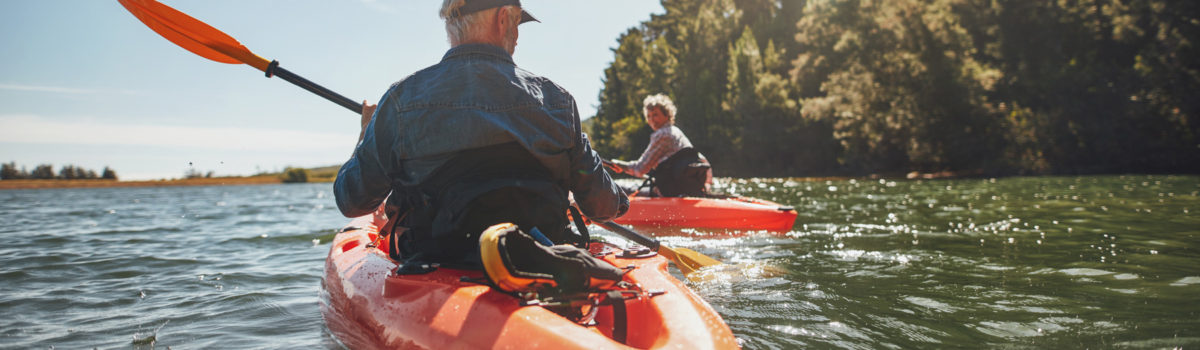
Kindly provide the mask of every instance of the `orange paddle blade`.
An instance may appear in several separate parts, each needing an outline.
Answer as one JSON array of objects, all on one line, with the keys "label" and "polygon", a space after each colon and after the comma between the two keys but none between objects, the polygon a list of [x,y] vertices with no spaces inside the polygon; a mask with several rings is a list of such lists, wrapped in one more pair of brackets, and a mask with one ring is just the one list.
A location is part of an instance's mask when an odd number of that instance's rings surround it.
[{"label": "orange paddle blade", "polygon": [[153,0],[118,0],[124,7],[150,28],[168,40],[193,53],[217,62],[233,64],[244,63],[265,72],[271,62],[261,57],[257,56],[232,37],[186,14]]}]

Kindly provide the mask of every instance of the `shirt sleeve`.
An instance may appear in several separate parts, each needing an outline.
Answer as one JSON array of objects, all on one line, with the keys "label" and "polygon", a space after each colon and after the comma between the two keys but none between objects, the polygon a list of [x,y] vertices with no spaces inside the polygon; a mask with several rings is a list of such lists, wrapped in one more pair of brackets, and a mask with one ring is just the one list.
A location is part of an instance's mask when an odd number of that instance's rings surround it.
[{"label": "shirt sleeve", "polygon": [[603,222],[610,221],[625,214],[629,208],[629,200],[623,189],[618,186],[605,169],[600,156],[591,148],[589,139],[582,131],[577,109],[572,108],[573,136],[576,140],[574,149],[570,150],[571,167],[568,181],[572,195],[581,212],[590,219]]},{"label": "shirt sleeve", "polygon": [[642,177],[655,168],[661,160],[673,153],[672,145],[675,143],[671,138],[671,134],[664,128],[659,129],[665,132],[658,132],[652,133],[650,143],[636,162],[619,162],[617,164],[622,166],[629,174],[635,177]]},{"label": "shirt sleeve", "polygon": [[586,134],[581,134],[581,140],[575,155],[570,178],[573,196],[583,214],[594,220],[601,221],[609,221],[625,214],[629,207],[629,201],[623,190],[614,182],[602,165],[599,155],[591,147]]},{"label": "shirt sleeve", "polygon": [[382,128],[377,127],[379,112],[385,107],[381,104],[364,133],[364,138],[356,147],[350,159],[340,168],[334,184],[334,194],[337,205],[342,214],[347,217],[356,217],[368,214],[376,210],[389,193],[391,185],[387,170],[391,157],[380,154],[379,140],[386,140],[389,136],[386,127]]}]

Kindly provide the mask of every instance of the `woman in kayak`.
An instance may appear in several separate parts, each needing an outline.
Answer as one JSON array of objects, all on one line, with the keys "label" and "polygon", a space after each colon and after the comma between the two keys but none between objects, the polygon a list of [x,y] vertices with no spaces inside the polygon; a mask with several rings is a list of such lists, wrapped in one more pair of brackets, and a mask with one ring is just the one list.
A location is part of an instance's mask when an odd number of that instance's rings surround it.
[{"label": "woman in kayak", "polygon": [[650,176],[653,180],[655,194],[672,197],[677,196],[704,196],[707,192],[712,180],[711,166],[703,155],[694,149],[692,143],[682,131],[674,125],[676,108],[671,99],[663,94],[655,94],[645,98],[643,102],[643,110],[646,122],[654,131],[651,135],[649,144],[637,161],[613,160],[604,164],[614,171],[637,177]]}]

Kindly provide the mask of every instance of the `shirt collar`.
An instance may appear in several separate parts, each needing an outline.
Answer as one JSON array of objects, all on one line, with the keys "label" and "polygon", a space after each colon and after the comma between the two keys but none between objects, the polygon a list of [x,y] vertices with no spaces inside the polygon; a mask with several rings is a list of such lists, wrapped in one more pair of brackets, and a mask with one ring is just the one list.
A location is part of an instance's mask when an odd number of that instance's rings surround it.
[{"label": "shirt collar", "polygon": [[473,44],[462,44],[454,47],[446,52],[442,59],[444,61],[453,57],[471,55],[480,55],[491,56],[511,64],[515,64],[511,55],[508,54],[506,50],[498,46],[486,44],[471,43]]}]

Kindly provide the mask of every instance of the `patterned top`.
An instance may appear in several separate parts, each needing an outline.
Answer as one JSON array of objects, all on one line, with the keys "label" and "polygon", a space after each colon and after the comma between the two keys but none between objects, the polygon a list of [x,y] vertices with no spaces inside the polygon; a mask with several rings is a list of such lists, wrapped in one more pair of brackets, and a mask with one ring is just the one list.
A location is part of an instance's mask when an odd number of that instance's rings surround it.
[{"label": "patterned top", "polygon": [[692,143],[681,130],[672,123],[668,123],[651,134],[650,143],[637,161],[629,161],[613,160],[613,163],[622,169],[622,171],[636,177],[641,177],[652,170],[660,163],[683,148],[693,147]]}]

